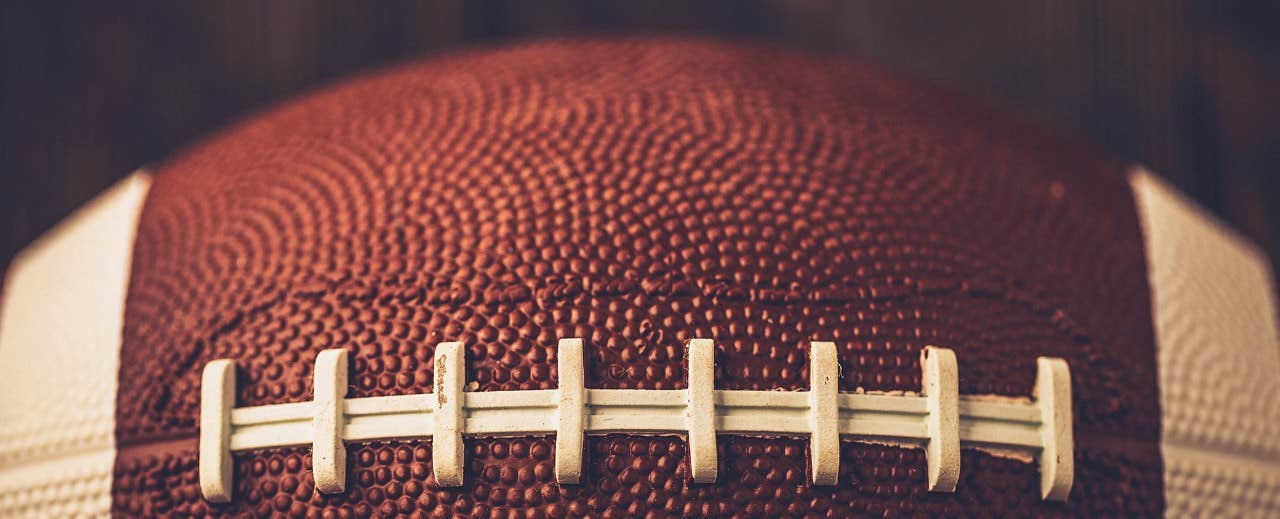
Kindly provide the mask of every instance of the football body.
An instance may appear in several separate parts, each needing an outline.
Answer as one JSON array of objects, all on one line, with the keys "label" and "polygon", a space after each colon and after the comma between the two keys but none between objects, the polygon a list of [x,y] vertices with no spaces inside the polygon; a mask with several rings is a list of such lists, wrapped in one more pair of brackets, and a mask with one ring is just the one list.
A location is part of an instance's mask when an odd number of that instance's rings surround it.
[{"label": "football body", "polygon": [[1274,516],[1280,513],[1280,356],[1272,276],[1265,256],[1142,168],[864,63],[735,45],[674,40],[553,42],[449,55],[338,84],[251,118],[119,184],[30,247],[8,269],[0,316],[0,516],[585,517],[759,516]]}]

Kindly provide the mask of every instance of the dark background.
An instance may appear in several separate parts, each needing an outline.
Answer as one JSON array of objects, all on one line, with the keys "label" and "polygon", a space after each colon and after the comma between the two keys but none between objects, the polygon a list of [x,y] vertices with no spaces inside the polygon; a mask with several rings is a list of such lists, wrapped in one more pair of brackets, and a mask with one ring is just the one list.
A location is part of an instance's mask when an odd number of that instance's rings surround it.
[{"label": "dark background", "polygon": [[1276,259],[1280,253],[1280,104],[1280,2],[1259,0],[1047,1],[1016,0],[945,2],[808,0],[595,2],[591,1],[443,0],[431,2],[234,1],[226,2],[10,2],[0,7],[0,40],[3,74],[0,92],[0,263],[85,201],[140,165],[156,162],[203,135],[278,100],[350,74],[449,49],[555,34],[676,33],[771,42],[782,46],[875,58],[896,68],[970,94],[1070,134],[1083,136],[1114,155],[1146,163],[1263,246]]}]

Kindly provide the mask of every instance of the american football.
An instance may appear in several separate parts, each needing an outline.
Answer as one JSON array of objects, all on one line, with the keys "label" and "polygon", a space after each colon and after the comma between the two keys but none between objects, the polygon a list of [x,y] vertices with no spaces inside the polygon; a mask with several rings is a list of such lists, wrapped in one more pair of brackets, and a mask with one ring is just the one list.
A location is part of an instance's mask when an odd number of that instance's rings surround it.
[{"label": "american football", "polygon": [[1270,259],[1147,169],[968,98],[862,61],[751,45],[673,38],[559,40],[452,52],[345,80],[262,111],[134,174],[79,210],[15,258],[4,281],[0,317],[0,516],[245,517],[1031,517],[1276,516],[1280,511],[1280,357]]}]

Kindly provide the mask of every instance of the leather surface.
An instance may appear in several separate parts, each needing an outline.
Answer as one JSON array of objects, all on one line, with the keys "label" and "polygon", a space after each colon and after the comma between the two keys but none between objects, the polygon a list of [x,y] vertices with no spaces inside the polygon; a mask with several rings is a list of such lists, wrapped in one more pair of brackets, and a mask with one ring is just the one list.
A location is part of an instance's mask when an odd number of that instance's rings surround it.
[{"label": "leather surface", "polygon": [[[719,515],[1158,515],[1163,506],[1158,397],[1146,265],[1134,203],[1121,166],[1081,146],[865,64],[737,46],[668,40],[561,42],[456,54],[344,83],[249,120],[162,164],[141,219],[126,312],[120,379],[114,510],[124,516],[181,513],[342,516],[471,514],[504,517]],[[1071,366],[1076,416],[1077,478],[1068,504],[1041,502],[1036,465],[966,449],[955,494],[926,493],[923,450],[846,442],[836,488],[809,487],[804,440],[720,437],[721,478],[713,486],[690,483],[681,437],[590,438],[583,485],[558,487],[549,473],[555,443],[545,438],[469,440],[466,484],[456,489],[436,488],[430,475],[429,441],[350,446],[347,494],[325,497],[314,491],[304,449],[237,454],[234,503],[212,507],[201,500],[194,473],[199,371],[210,360],[229,357],[239,364],[238,406],[310,400],[310,369],[319,350],[341,347],[352,351],[349,397],[430,392],[434,344],[462,340],[467,346],[467,379],[477,391],[555,387],[555,342],[564,336],[586,339],[588,388],[682,388],[685,340],[705,336],[717,342],[717,388],[804,390],[808,340],[835,340],[842,362],[841,390],[920,390],[919,349],[934,343],[957,351],[961,394],[1030,395],[1038,355],[1065,357]]]}]

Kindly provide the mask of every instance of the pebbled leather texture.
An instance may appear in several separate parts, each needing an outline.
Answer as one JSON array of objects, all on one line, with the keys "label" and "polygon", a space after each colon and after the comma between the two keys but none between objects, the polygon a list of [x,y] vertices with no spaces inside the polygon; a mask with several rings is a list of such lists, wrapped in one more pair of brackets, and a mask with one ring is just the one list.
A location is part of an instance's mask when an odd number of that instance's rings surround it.
[{"label": "pebbled leather texture", "polygon": [[[1150,305],[1141,231],[1123,166],[1082,146],[864,63],[736,45],[667,39],[550,42],[448,55],[343,83],[252,118],[161,164],[141,218],[127,304],[120,377],[113,510],[120,515],[473,516],[504,517],[724,515],[729,516],[1157,516],[1163,507],[1158,398]],[[305,448],[236,454],[235,501],[224,506],[204,503],[194,474],[200,369],[210,360],[229,357],[239,364],[238,406],[310,400],[313,358],[324,348],[351,350],[350,397],[430,392],[434,344],[458,340],[466,343],[468,390],[553,389],[556,342],[565,336],[585,339],[588,388],[682,389],[685,340],[702,336],[716,340],[717,388],[799,390],[807,388],[807,341],[834,340],[841,358],[841,391],[920,390],[919,350],[929,344],[956,350],[962,394],[1030,395],[1039,355],[1062,357],[1071,365],[1076,415],[1077,476],[1067,504],[1040,501],[1036,465],[965,448],[956,493],[926,493],[923,449],[845,442],[837,487],[809,487],[803,439],[720,437],[720,479],[711,485],[692,484],[680,436],[613,436],[588,439],[582,485],[558,487],[553,476],[554,440],[539,437],[469,440],[465,486],[437,489],[430,475],[429,441],[350,445],[347,493],[325,497],[314,490]]]}]

